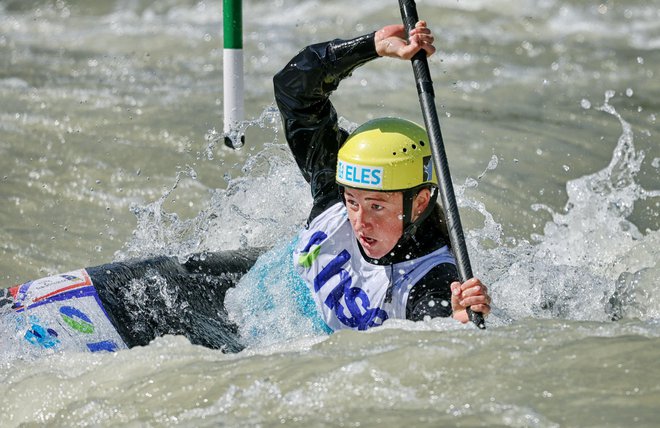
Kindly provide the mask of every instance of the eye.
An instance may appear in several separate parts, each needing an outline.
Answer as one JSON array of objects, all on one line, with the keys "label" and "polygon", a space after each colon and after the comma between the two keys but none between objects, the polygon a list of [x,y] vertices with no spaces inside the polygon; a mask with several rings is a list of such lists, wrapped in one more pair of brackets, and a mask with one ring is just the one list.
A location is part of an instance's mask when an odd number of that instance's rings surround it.
[{"label": "eye", "polygon": [[380,211],[384,209],[385,208],[381,205],[377,204],[372,204],[372,209],[376,211]]}]

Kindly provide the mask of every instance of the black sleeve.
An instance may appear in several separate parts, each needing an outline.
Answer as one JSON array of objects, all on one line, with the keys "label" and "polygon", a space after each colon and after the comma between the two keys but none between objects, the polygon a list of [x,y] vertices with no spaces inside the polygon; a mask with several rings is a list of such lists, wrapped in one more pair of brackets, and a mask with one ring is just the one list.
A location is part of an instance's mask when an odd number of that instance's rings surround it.
[{"label": "black sleeve", "polygon": [[311,187],[314,205],[308,222],[328,207],[341,199],[335,181],[335,173],[338,149],[347,137],[347,133],[339,128],[337,114],[328,96],[337,88],[341,80],[350,75],[354,69],[378,56],[375,49],[374,33],[350,40],[335,40],[308,46],[299,53],[278,73],[274,77],[274,87],[275,99],[282,118],[286,139],[302,174]]},{"label": "black sleeve", "polygon": [[456,267],[452,264],[448,263],[444,263],[434,267],[418,282],[414,286],[411,290],[409,296],[406,309],[406,318],[410,320],[417,321],[423,320],[427,315],[432,318],[439,317],[448,317],[452,315],[451,300],[451,293],[450,284],[455,281],[458,281],[458,273]]}]

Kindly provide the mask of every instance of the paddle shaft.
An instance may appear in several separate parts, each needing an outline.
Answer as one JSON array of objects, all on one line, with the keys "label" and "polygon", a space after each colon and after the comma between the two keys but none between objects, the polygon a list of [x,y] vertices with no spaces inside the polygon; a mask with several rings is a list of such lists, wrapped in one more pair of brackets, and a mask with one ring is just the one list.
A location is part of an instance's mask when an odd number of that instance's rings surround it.
[{"label": "paddle shaft", "polygon": [[[425,124],[430,141],[433,161],[438,175],[440,196],[446,219],[450,240],[456,260],[459,276],[462,283],[473,277],[473,276],[453,187],[448,163],[435,104],[435,97],[425,50],[421,50],[411,59],[420,102]],[[419,20],[414,0],[399,0],[399,4],[403,23],[408,33],[413,29]],[[485,330],[485,323],[482,313],[472,311],[468,306],[467,311],[470,320],[480,328]]]}]

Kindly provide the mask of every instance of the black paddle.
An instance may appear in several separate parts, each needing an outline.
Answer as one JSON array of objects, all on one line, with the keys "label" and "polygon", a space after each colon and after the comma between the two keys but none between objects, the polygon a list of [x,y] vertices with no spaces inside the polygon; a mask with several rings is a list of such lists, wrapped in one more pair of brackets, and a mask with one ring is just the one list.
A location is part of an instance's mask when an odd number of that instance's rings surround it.
[{"label": "black paddle", "polygon": [[[433,86],[425,51],[421,50],[411,59],[420,102],[425,124],[430,141],[433,160],[438,175],[440,196],[447,223],[450,240],[457,263],[458,271],[461,282],[465,282],[473,276],[460,218],[454,192],[447,157],[445,151],[435,104]],[[399,0],[399,4],[403,23],[408,33],[413,29],[419,20],[414,0]],[[486,329],[483,313],[473,312],[468,306],[467,310],[468,318],[481,329]]]}]

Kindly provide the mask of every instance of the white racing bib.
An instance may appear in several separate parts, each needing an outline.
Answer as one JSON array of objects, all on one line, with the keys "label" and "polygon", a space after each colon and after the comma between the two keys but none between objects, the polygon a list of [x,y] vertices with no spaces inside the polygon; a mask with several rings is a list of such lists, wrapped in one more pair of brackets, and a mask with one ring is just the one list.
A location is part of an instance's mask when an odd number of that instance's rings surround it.
[{"label": "white racing bib", "polygon": [[389,318],[405,319],[407,302],[410,290],[433,267],[442,263],[455,264],[455,260],[447,245],[422,257],[391,265],[375,265],[368,262],[362,256],[343,203],[337,203],[314,219],[307,229],[301,232],[298,245],[294,250],[293,262],[297,271],[307,284],[315,300],[317,308],[326,324],[333,330],[346,329],[364,330],[380,325]]}]

